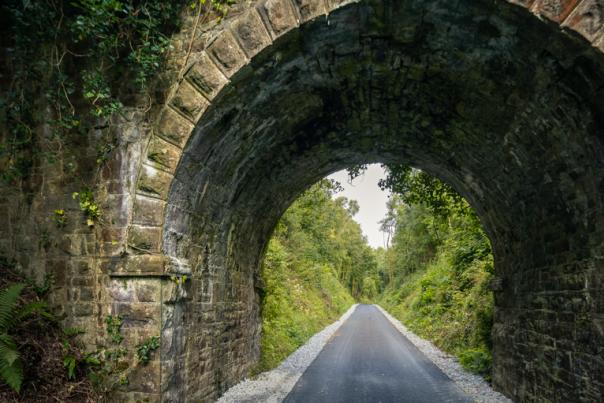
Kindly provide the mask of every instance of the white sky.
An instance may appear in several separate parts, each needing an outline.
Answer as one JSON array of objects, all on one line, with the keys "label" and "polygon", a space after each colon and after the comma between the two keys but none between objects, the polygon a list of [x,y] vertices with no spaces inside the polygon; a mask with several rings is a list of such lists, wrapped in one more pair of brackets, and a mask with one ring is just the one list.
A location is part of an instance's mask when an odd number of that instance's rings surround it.
[{"label": "white sky", "polygon": [[379,164],[373,164],[368,166],[367,171],[350,183],[346,170],[336,172],[327,178],[338,180],[345,190],[336,194],[334,198],[342,196],[358,201],[359,207],[359,211],[353,218],[359,223],[370,245],[375,248],[382,246],[383,248],[385,242],[384,233],[379,231],[379,222],[386,216],[386,203],[390,192],[380,190],[378,186],[378,181],[386,176],[384,171]]}]

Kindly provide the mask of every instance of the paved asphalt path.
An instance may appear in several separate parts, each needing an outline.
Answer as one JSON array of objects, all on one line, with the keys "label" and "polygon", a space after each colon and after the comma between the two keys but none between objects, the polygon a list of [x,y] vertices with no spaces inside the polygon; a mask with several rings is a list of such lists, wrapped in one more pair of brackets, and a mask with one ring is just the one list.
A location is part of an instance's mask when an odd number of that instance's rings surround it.
[{"label": "paved asphalt path", "polygon": [[284,402],[335,402],[349,403],[358,402],[424,402],[428,403],[447,402],[473,402],[447,376],[426,357],[405,337],[404,337],[374,305],[359,305],[355,311],[339,329],[304,373],[286,398]]}]

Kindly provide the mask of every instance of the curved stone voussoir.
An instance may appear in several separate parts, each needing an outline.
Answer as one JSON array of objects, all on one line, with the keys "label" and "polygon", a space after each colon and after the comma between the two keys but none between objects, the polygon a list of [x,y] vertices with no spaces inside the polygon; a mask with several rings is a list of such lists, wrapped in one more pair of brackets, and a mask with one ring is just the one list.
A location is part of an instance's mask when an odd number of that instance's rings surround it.
[{"label": "curved stone voussoir", "polygon": [[170,173],[164,171],[148,165],[143,164],[139,176],[137,184],[137,193],[161,199],[166,200],[173,177]]},{"label": "curved stone voussoir", "polygon": [[147,159],[146,164],[162,170],[165,170],[173,174],[175,170],[182,153],[182,150],[173,144],[158,136],[152,135],[149,143],[146,155]]},{"label": "curved stone voussoir", "polygon": [[294,28],[298,26],[298,18],[294,8],[293,3],[289,0],[267,0],[258,4],[258,9],[265,20],[270,31],[273,40]]},{"label": "curved stone voussoir", "polygon": [[535,0],[505,0],[508,2],[528,9],[529,8],[534,4]]},{"label": "curved stone voussoir", "polygon": [[532,4],[531,10],[536,13],[549,19],[554,22],[560,24],[566,19],[581,0],[537,0]]},{"label": "curved stone voussoir", "polygon": [[604,0],[504,0],[510,3],[527,9],[539,17],[545,18],[559,25],[563,28],[569,29],[581,35],[594,46],[600,50],[603,48],[599,44],[599,38],[604,35]]},{"label": "curved stone voussoir", "polygon": [[[176,92],[169,102],[170,106],[171,106],[186,118],[193,123],[196,123],[198,119],[207,108],[209,103],[203,95],[192,85],[185,80],[182,80]],[[186,142],[186,138],[183,137],[183,142]],[[180,141],[179,144],[183,144]]]},{"label": "curved stone voussoir", "polygon": [[326,14],[327,10],[326,9],[324,0],[292,0],[297,9],[301,24],[315,18],[317,16]]},{"label": "curved stone voussoir", "polygon": [[594,43],[594,46],[600,50],[600,51],[604,53],[604,32],[601,37]]},{"label": "curved stone voussoir", "polygon": [[185,79],[189,81],[194,86],[211,102],[212,100],[224,86],[228,83],[228,79],[226,77],[207,54],[206,52],[202,52],[197,58],[196,62],[190,66],[188,70],[185,74]]},{"label": "curved stone voussoir", "polygon": [[271,39],[269,33],[256,8],[252,8],[241,16],[231,23],[231,29],[235,34],[240,44],[247,56],[250,59],[271,43]]},{"label": "curved stone voussoir", "polygon": [[562,25],[563,27],[567,27],[579,33],[589,41],[593,43],[601,37],[604,36],[604,0],[584,0],[574,9],[564,21]]},{"label": "curved stone voussoir", "polygon": [[343,6],[346,5],[353,3],[357,3],[361,0],[326,0],[327,7],[329,12],[333,11],[333,10]]},{"label": "curved stone voussoir", "polygon": [[210,43],[206,50],[208,54],[213,60],[217,66],[228,79],[233,75],[243,66],[248,62],[248,59],[238,42],[231,31],[227,29],[219,33],[215,39]]},{"label": "curved stone voussoir", "polygon": [[169,107],[165,107],[162,112],[159,121],[157,125],[156,134],[175,145],[181,148],[185,145],[194,126],[189,120],[173,109]]}]

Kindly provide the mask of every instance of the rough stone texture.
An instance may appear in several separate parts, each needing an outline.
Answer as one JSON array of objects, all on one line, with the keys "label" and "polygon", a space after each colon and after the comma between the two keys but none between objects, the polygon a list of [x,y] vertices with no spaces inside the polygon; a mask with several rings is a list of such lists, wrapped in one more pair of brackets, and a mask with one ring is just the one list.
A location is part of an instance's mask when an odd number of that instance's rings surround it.
[{"label": "rough stone texture", "polygon": [[195,97],[194,92],[189,87],[186,91],[178,92],[171,101],[171,105],[175,106],[176,109],[180,108],[183,117],[174,110],[170,108],[165,108],[162,113],[157,128],[157,134],[173,144],[182,147],[187,142],[192,126],[185,116],[189,115],[188,109],[194,114],[196,109],[203,109],[202,105],[203,101],[201,97]]},{"label": "rough stone texture", "polygon": [[[497,312],[495,330],[495,383],[505,394],[520,400],[599,400],[602,394],[600,358],[602,334],[597,324],[601,309],[591,304],[602,284],[593,281],[601,264],[597,247],[602,234],[596,223],[601,205],[602,147],[597,128],[602,114],[595,92],[603,83],[601,56],[549,25],[541,24],[520,8],[500,5],[418,1],[396,6],[389,2],[351,4],[302,26],[298,32],[290,33],[294,22],[285,3],[267,2],[259,9],[272,33],[288,31],[240,73],[226,72],[232,79],[199,122],[185,150],[169,194],[163,251],[186,262],[192,269],[190,300],[182,301],[182,339],[172,339],[179,362],[184,359],[182,378],[166,386],[165,395],[172,399],[210,399],[242,375],[257,356],[257,315],[255,275],[267,237],[281,213],[302,189],[330,172],[360,162],[407,162],[445,179],[467,197],[481,215],[495,249],[497,269],[502,285],[497,293]],[[599,37],[591,4],[584,2],[525,2],[520,4],[591,39]],[[208,330],[200,349],[187,344],[188,335],[199,335],[188,318],[203,317],[200,327]],[[571,366],[566,377],[561,362],[547,350],[580,358],[585,367]],[[316,15],[315,3],[295,2],[301,21]],[[187,373],[195,373],[201,361],[208,382],[187,382]],[[547,280],[544,273],[556,273],[572,262],[574,275]],[[551,328],[533,329],[537,322],[562,324],[552,335]],[[582,322],[562,312],[575,312],[576,303],[585,314]],[[277,3],[286,11],[270,14]],[[577,328],[587,333],[583,339],[577,339]],[[538,294],[546,301],[535,307]],[[218,308],[218,301],[232,301]]]},{"label": "rough stone texture", "polygon": [[278,37],[296,26],[297,26],[297,19],[291,3],[287,0],[268,0],[260,4],[260,8],[268,23],[267,25],[271,27],[273,39],[274,38]]},{"label": "rough stone texture", "polygon": [[[201,93],[199,92],[191,85],[185,81],[179,85],[177,92],[169,103],[186,118],[194,122],[198,119],[201,114],[207,108],[208,103]],[[188,133],[191,130],[185,125],[183,130]],[[181,145],[183,141],[179,137],[177,143]],[[184,138],[184,142],[186,142],[186,138]],[[166,133],[164,134],[168,135],[170,134]]]},{"label": "rough stone texture", "polygon": [[[117,138],[117,147],[99,173],[95,196],[103,210],[103,223],[90,229],[70,193],[80,190],[64,164],[39,163],[29,192],[0,192],[0,253],[16,260],[38,278],[51,273],[56,281],[51,298],[67,325],[87,329],[83,341],[92,347],[105,344],[103,321],[107,314],[123,314],[125,345],[132,347],[148,336],[161,335],[161,350],[150,367],[132,368],[131,384],[116,395],[117,400],[210,401],[247,374],[258,356],[259,325],[258,268],[268,237],[281,214],[306,187],[329,173],[362,162],[404,162],[425,170],[450,183],[474,205],[492,242],[498,278],[494,331],[494,386],[519,401],[601,401],[604,393],[604,149],[602,132],[604,124],[604,32],[602,28],[602,1],[488,0],[368,0],[358,2],[268,0],[241,6],[226,19],[195,31],[190,21],[174,39],[165,104],[129,110],[82,141],[79,163],[96,160],[95,140],[107,132]],[[64,208],[70,218],[64,228],[55,228],[51,211]],[[170,276],[190,279],[178,285]]]},{"label": "rough stone texture", "polygon": [[248,57],[253,57],[261,50],[270,44],[270,37],[258,13],[255,9],[250,9],[244,16],[237,19],[232,25],[233,30],[241,45]]},{"label": "rough stone texture", "polygon": [[181,155],[181,149],[174,145],[157,136],[153,136],[150,141],[147,151],[147,163],[156,168],[166,170],[172,174],[175,170]]},{"label": "rough stone texture", "polygon": [[564,22],[564,25],[569,27],[581,34],[590,41],[594,41],[604,34],[604,3],[599,0],[587,0],[589,1],[584,1],[574,9],[574,10]]},{"label": "rough stone texture", "polygon": [[235,73],[248,61],[243,51],[232,33],[227,30],[221,32],[213,42],[209,45],[208,50],[209,53],[213,58],[221,71],[228,77],[232,76]]},{"label": "rough stone texture", "polygon": [[537,0],[534,4],[534,10],[540,14],[550,19],[555,22],[560,23],[564,21],[577,5],[581,0]]},{"label": "rough stone texture", "polygon": [[202,53],[196,63],[192,65],[186,75],[186,78],[204,94],[208,99],[212,99],[223,87],[228,81],[207,55],[206,53]]}]

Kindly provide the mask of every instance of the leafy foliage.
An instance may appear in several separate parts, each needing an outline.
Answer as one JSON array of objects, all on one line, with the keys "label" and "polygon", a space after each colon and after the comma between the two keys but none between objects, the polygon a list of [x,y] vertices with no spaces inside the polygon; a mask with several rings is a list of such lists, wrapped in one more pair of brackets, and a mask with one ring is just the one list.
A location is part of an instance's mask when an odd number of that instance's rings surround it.
[{"label": "leafy foliage", "polygon": [[145,364],[150,361],[152,352],[156,350],[160,347],[160,340],[159,336],[152,336],[146,340],[137,347],[137,356],[140,362]]},{"label": "leafy foliage", "polygon": [[[382,223],[382,228],[391,238],[387,249],[372,250],[366,243],[358,226],[352,219],[359,206],[341,197],[334,200],[337,184],[324,180],[304,193],[282,217],[269,244],[262,271],[262,278],[265,283],[262,305],[263,326],[261,370],[273,367],[340,312],[351,302],[343,291],[348,291],[356,300],[367,301],[376,300],[419,335],[433,341],[442,349],[458,355],[463,366],[488,378],[491,364],[490,341],[493,312],[493,297],[487,286],[493,273],[493,261],[490,245],[478,218],[464,199],[447,185],[425,173],[403,166],[388,167],[389,176],[379,185],[394,192],[388,203],[388,212]],[[349,171],[351,179],[363,173],[365,166],[358,166]],[[337,311],[329,308],[333,301],[339,301]]]},{"label": "leafy foliage", "polygon": [[396,193],[389,205],[389,222],[394,228],[392,246],[385,251],[380,263],[388,281],[386,290],[381,297],[380,303],[420,336],[431,340],[441,348],[458,356],[462,364],[468,369],[489,378],[491,359],[491,342],[490,335],[493,313],[493,295],[487,286],[493,274],[493,260],[489,241],[482,229],[480,221],[465,200],[444,183],[422,172],[399,166],[390,169],[388,178],[382,182],[381,187],[391,189]]},{"label": "leafy foliage", "polygon": [[121,332],[121,327],[123,323],[123,319],[120,315],[115,316],[109,315],[105,318],[106,330],[113,344],[120,345],[124,338]]},{"label": "leafy foliage", "polygon": [[468,208],[467,203],[452,187],[445,183],[421,170],[414,169],[407,165],[386,165],[387,173],[386,179],[380,180],[379,185],[382,190],[389,190],[400,197],[405,204],[412,205],[423,205],[433,215],[440,218],[446,218],[456,213],[471,216],[475,215],[472,209]]},{"label": "leafy foliage", "polygon": [[19,353],[16,344],[12,338],[8,333],[14,325],[17,304],[17,300],[24,287],[24,284],[15,284],[1,291],[0,294],[0,377],[10,386],[19,393],[23,379],[23,371]]},{"label": "leafy foliage", "polygon": [[306,191],[290,208],[283,216],[275,231],[273,237],[283,240],[284,244],[291,250],[291,254],[296,264],[303,265],[309,262],[326,264],[333,268],[340,282],[349,290],[353,297],[358,298],[362,297],[363,291],[363,279],[368,275],[375,275],[377,268],[377,263],[372,249],[368,245],[359,225],[352,218],[358,210],[358,205],[355,201],[340,197],[332,199],[338,189],[336,184],[328,180],[323,180]]},{"label": "leafy foliage", "polygon": [[[231,0],[181,0],[173,1],[151,0],[79,0],[69,1],[55,0],[37,1],[5,0],[0,7],[0,25],[10,57],[1,76],[11,77],[10,84],[0,94],[0,125],[6,127],[7,133],[0,143],[0,170],[2,178],[7,184],[17,184],[28,177],[42,149],[49,160],[56,160],[69,150],[63,144],[81,141],[82,134],[105,123],[109,117],[148,92],[149,84],[162,68],[165,55],[171,48],[170,37],[180,26],[180,14],[187,9],[195,9],[207,16],[224,15]],[[35,130],[43,124],[51,130]],[[103,144],[98,149],[107,149]]]},{"label": "leafy foliage", "polygon": [[17,345],[10,333],[17,324],[29,316],[37,312],[45,312],[46,304],[42,302],[33,302],[22,307],[18,307],[19,297],[26,284],[19,283],[15,283],[0,291],[0,378],[16,391],[19,392],[23,381],[23,366]]},{"label": "leafy foliage", "polygon": [[75,192],[72,194],[72,198],[78,200],[80,208],[85,215],[87,219],[87,226],[93,226],[95,221],[101,216],[101,212],[100,208],[94,199],[94,196],[91,190],[87,189],[80,192]]},{"label": "leafy foliage", "polygon": [[378,281],[372,276],[378,266],[372,251],[363,237],[359,226],[352,218],[359,205],[343,198],[332,199],[339,187],[331,181],[324,180],[309,189],[286,211],[276,228],[267,250],[262,268],[261,277],[263,282],[261,360],[259,370],[271,369],[318,331],[341,315],[353,302],[352,294],[358,298],[366,298],[379,292]]}]

